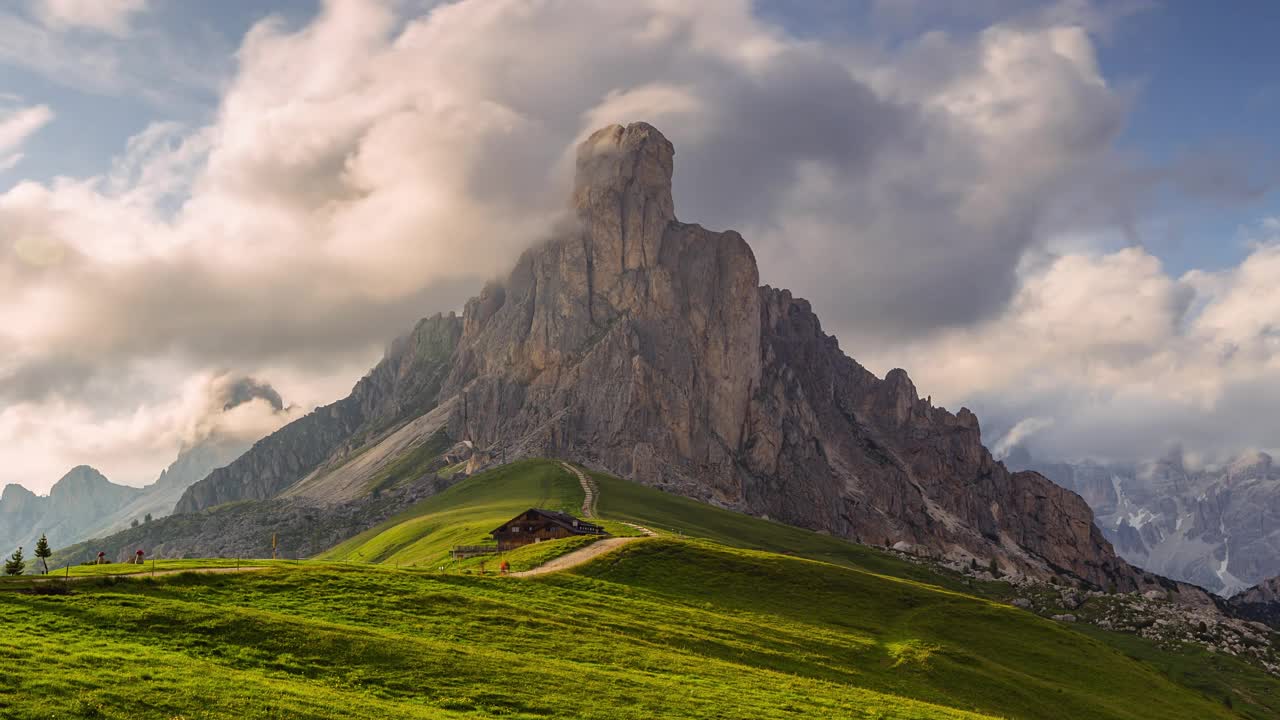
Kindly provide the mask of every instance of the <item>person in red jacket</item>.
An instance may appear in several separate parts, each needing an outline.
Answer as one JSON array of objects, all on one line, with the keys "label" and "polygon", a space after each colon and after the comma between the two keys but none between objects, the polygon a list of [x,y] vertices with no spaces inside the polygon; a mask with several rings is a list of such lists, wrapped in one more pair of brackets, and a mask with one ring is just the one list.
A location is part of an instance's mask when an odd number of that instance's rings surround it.
[{"label": "person in red jacket", "polygon": [[136,552],[136,556],[135,563],[140,565],[144,563],[144,551],[139,548]]}]

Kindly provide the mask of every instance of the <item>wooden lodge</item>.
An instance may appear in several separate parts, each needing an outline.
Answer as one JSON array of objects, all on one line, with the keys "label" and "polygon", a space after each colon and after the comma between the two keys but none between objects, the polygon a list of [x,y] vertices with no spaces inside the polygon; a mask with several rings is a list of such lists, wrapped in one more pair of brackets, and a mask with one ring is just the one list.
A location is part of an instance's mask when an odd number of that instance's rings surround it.
[{"label": "wooden lodge", "polygon": [[526,545],[546,540],[570,537],[577,535],[602,535],[607,534],[602,527],[562,512],[535,508],[531,508],[505,523],[490,533],[497,543],[498,552],[504,552]]}]

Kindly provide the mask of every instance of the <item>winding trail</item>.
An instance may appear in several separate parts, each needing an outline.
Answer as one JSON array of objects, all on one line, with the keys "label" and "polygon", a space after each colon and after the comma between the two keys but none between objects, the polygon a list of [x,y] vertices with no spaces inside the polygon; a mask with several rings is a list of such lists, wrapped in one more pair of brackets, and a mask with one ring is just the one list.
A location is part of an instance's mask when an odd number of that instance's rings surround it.
[{"label": "winding trail", "polygon": [[597,557],[628,543],[642,539],[638,537],[615,537],[601,540],[575,551],[551,560],[537,567],[525,571],[510,573],[510,577],[528,577],[566,570],[583,564]]},{"label": "winding trail", "polygon": [[[581,565],[628,543],[656,536],[655,532],[648,528],[634,523],[622,523],[642,532],[641,536],[606,538],[580,549],[554,559],[529,570],[511,573],[510,577],[527,577],[562,571]],[[584,499],[581,510],[584,517],[596,519],[596,504],[599,493],[598,485],[591,477],[575,466],[562,461],[561,466],[568,472],[577,477],[584,491]]]},{"label": "winding trail", "polygon": [[596,507],[596,497],[598,493],[598,488],[594,480],[578,468],[566,462],[561,461],[561,465],[564,469],[577,477],[584,492],[584,498],[581,511],[585,518],[592,519],[596,517],[595,513]]}]

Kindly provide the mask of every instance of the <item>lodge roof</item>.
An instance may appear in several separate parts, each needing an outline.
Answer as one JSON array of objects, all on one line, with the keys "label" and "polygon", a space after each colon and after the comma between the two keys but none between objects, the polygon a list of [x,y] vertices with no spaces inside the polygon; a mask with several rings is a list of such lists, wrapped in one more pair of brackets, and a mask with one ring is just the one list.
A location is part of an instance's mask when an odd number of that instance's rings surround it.
[{"label": "lodge roof", "polygon": [[603,527],[586,521],[564,512],[538,508],[530,508],[493,530],[490,534],[495,535],[505,530],[515,519],[529,514],[533,514],[541,517],[572,532],[582,534],[595,534],[603,532]]}]

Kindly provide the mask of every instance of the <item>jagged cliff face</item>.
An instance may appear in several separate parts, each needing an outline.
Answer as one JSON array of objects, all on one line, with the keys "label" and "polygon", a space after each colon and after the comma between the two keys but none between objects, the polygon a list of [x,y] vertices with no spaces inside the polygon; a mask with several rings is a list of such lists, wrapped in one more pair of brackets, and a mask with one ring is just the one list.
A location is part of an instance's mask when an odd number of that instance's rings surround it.
[{"label": "jagged cliff face", "polygon": [[86,537],[86,530],[99,524],[103,517],[124,507],[142,494],[142,490],[112,483],[98,471],[88,466],[80,466],[71,470],[52,487],[48,496],[39,496],[18,485],[7,485],[0,497],[0,546],[5,554],[18,546],[26,546],[28,553],[41,534],[46,534],[54,544],[75,542]]},{"label": "jagged cliff face", "polygon": [[736,232],[717,233],[676,221],[670,194],[674,148],[652,126],[638,124],[599,130],[580,147],[573,203],[577,229],[525,254],[505,283],[491,285],[467,305],[464,331],[442,396],[466,396],[450,415],[450,434],[471,439],[493,457],[532,455],[570,457],[618,474],[741,510],[853,539],[906,542],[958,557],[996,558],[1007,568],[1043,572],[1047,566],[1065,569],[1099,584],[1129,584],[1132,570],[1115,557],[1082,499],[1033,473],[1010,474],[982,447],[977,419],[966,409],[955,415],[921,400],[904,371],[896,370],[882,381],[842,354],[834,338],[825,335],[808,303],[780,290],[760,286],[752,251]]},{"label": "jagged cliff face", "polygon": [[1232,596],[1227,603],[1229,609],[1235,616],[1265,623],[1280,629],[1280,577],[1272,577],[1244,590]]},{"label": "jagged cliff face", "polygon": [[1258,581],[1280,574],[1280,470],[1266,453],[1250,453],[1225,466],[1190,470],[1183,464],[1180,450],[1156,460],[1135,465],[1102,465],[1094,463],[1039,463],[1023,449],[1009,456],[1009,465],[1039,470],[1061,485],[1080,493],[1091,505],[1102,528],[1124,558],[1151,571],[1208,588],[1226,597]]},{"label": "jagged cliff face", "polygon": [[82,466],[72,470],[52,487],[48,496],[38,496],[18,485],[8,485],[0,497],[0,547],[30,546],[43,532],[58,548],[128,527],[132,521],[142,522],[148,514],[155,519],[169,515],[185,489],[211,472],[242,455],[249,445],[240,439],[211,437],[191,447],[182,449],[173,463],[161,473],[155,483],[139,488],[112,483],[93,468]]},{"label": "jagged cliff face", "polygon": [[[125,528],[135,521],[142,523],[149,514],[154,520],[169,515],[185,490],[215,469],[227,464],[249,450],[250,443],[240,437],[215,429],[194,438],[180,449],[176,458],[151,485],[139,488],[112,483],[94,469],[84,466],[75,468],[51,488],[49,496],[39,497],[19,485],[9,485],[0,496],[0,547],[23,545],[30,546],[41,533],[47,534],[51,543],[60,548]],[[277,411],[283,410],[283,401],[273,388],[245,379],[231,387],[221,410],[226,411],[257,399],[267,400]]]},{"label": "jagged cliff face", "polygon": [[261,442],[245,456],[189,489],[177,508],[187,513],[234,500],[281,497],[346,501],[387,462],[442,432],[473,447],[470,469],[527,455],[570,458],[635,480],[740,510],[864,542],[904,542],[936,554],[997,560],[1007,570],[1068,571],[1099,585],[1132,586],[1133,570],[1115,557],[1082,499],[1034,473],[1010,473],[981,446],[978,420],[966,409],[955,415],[920,398],[904,371],[894,370],[882,381],[843,354],[804,300],[759,284],[756,262],[748,244],[735,232],[717,233],[676,220],[671,192],[674,148],[655,128],[641,123],[600,129],[579,146],[569,228],[521,257],[507,279],[491,284],[467,304],[463,318],[437,316],[421,325],[342,401],[318,410]]},{"label": "jagged cliff face", "polygon": [[452,435],[473,439],[481,448],[506,448],[511,454],[568,454],[658,484],[682,483],[682,488],[730,502],[742,494],[733,459],[743,440],[752,386],[760,377],[760,319],[757,267],[748,245],[735,233],[720,234],[675,221],[670,189],[673,147],[651,126],[611,127],[588,138],[578,157],[578,184],[573,194],[578,230],[524,254],[504,285],[492,285],[467,305],[465,330],[442,394],[466,396],[449,421]]},{"label": "jagged cliff face", "polygon": [[[361,486],[339,488],[334,494],[324,482],[325,476],[341,469],[350,456],[386,440],[392,432],[403,429],[406,421],[436,408],[440,386],[462,330],[462,320],[452,313],[421,320],[411,333],[394,341],[381,362],[367,375],[360,380],[347,398],[316,410],[255,444],[248,452],[188,488],[176,505],[175,513],[190,513],[230,502],[273,498],[306,480],[315,492],[315,499],[332,502],[353,500]],[[438,428],[418,423],[405,448],[424,441]],[[382,466],[376,463],[369,467],[370,474]]]},{"label": "jagged cliff face", "polygon": [[1238,593],[1231,598],[1232,602],[1253,603],[1280,603],[1280,577],[1273,577]]}]

